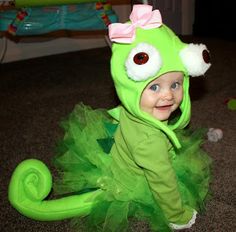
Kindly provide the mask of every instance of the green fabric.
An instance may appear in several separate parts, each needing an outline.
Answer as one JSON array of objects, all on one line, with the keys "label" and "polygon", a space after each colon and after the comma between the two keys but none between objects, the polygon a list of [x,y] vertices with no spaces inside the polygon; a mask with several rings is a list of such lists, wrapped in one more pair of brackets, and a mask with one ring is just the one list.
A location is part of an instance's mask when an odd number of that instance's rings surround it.
[{"label": "green fabric", "polygon": [[[63,194],[78,194],[86,189],[92,191],[98,188],[104,190],[104,194],[100,195],[95,199],[96,203],[89,214],[86,221],[86,231],[126,231],[129,226],[128,218],[136,217],[141,220],[146,220],[151,223],[155,231],[170,231],[168,224],[163,213],[158,205],[154,201],[146,180],[143,176],[136,176],[128,170],[118,170],[118,167],[112,167],[113,159],[113,151],[109,154],[105,153],[103,145],[98,142],[112,137],[117,124],[110,126],[111,120],[104,111],[98,110],[94,111],[89,108],[82,105],[78,105],[68,118],[62,125],[66,131],[65,136],[58,149],[59,154],[54,161],[60,173],[60,175],[54,183],[54,190],[59,196]],[[76,218],[73,222],[74,226],[80,227],[81,223],[81,219]],[[96,133],[91,133],[90,129],[96,131]],[[119,173],[118,177],[115,173]],[[119,210],[119,215],[116,214]]]},{"label": "green fabric", "polygon": [[48,200],[46,198],[49,194],[51,190],[52,186],[52,178],[50,172],[44,163],[38,160],[33,159],[29,159],[20,163],[16,168],[11,178],[9,189],[8,197],[11,204],[16,209],[22,214],[30,218],[37,220],[43,221],[47,221],[60,220],[77,216],[84,216],[90,213],[92,208],[96,205],[96,197],[104,193],[102,190],[98,190],[78,195],[74,195],[58,199]]},{"label": "green fabric", "polygon": [[183,205],[178,187],[176,175],[172,166],[171,159],[172,158],[169,153],[172,147],[167,137],[159,130],[154,127],[147,124],[134,117],[123,109],[120,116],[120,125],[115,135],[115,139],[116,143],[111,152],[113,157],[112,170],[119,170],[115,176],[120,176],[120,170],[127,172],[124,176],[128,176],[129,180],[134,178],[130,177],[130,173],[134,176],[146,177],[144,179],[148,184],[155,200],[161,207],[169,221],[179,224],[185,224],[192,218],[193,210],[188,207]]},{"label": "green fabric", "polygon": [[[72,225],[81,228],[82,223],[85,227],[85,231],[125,231],[129,229],[129,219],[134,218],[148,222],[152,231],[166,232],[170,230],[167,223],[172,222],[182,224],[187,223],[192,215],[192,208],[199,212],[204,210],[205,200],[208,195],[210,176],[210,159],[200,148],[202,133],[193,134],[177,133],[182,142],[182,147],[176,154],[167,136],[159,129],[134,117],[122,107],[120,111],[120,123],[114,135],[115,142],[109,155],[104,150],[99,144],[98,139],[113,138],[114,129],[118,125],[108,126],[112,121],[105,112],[98,110],[94,111],[82,105],[78,105],[67,120],[63,124],[66,135],[60,147],[61,155],[56,158],[56,163],[61,173],[60,177],[53,186],[58,194],[76,194],[86,190],[92,192],[99,187],[104,193],[96,197],[96,203],[86,218],[75,218]],[[92,128],[97,133],[91,133]]]},{"label": "green fabric", "polygon": [[[132,115],[144,121],[149,123],[159,129],[163,130],[168,136],[177,148],[180,148],[181,146],[173,130],[183,128],[187,125],[190,119],[190,113],[191,107],[189,93],[188,95],[189,87],[189,78],[179,56],[179,52],[187,45],[180,41],[179,38],[166,26],[164,25],[158,28],[147,30],[139,28],[136,29],[136,40],[131,44],[122,44],[114,43],[112,47],[111,71],[117,93],[122,104]],[[147,84],[157,77],[167,72],[171,72],[172,71],[180,71],[184,73],[184,81],[183,85],[184,89],[184,97],[180,108],[182,112],[181,116],[177,122],[173,125],[166,125],[152,117],[148,113],[142,112],[139,106],[141,94]],[[135,81],[128,78],[124,64],[131,49],[141,42],[148,43],[157,48],[160,53],[163,63],[163,64],[159,72],[154,76],[145,81]],[[115,115],[116,120],[119,118],[119,108],[109,111],[110,115]]]},{"label": "green fabric", "polygon": [[15,6],[19,8],[22,7],[27,7],[44,6],[50,6],[59,5],[76,4],[90,2],[98,2],[98,0],[59,0],[61,1],[55,0],[15,0]]},{"label": "green fabric", "polygon": [[227,104],[227,107],[231,110],[236,110],[236,99],[230,99]]},{"label": "green fabric", "polygon": [[[139,120],[122,109],[121,114],[122,119],[115,136],[116,142],[113,146],[110,154],[105,153],[97,140],[112,137],[115,126],[107,126],[113,121],[104,110],[93,110],[83,105],[78,105],[67,119],[62,124],[65,131],[65,136],[61,143],[55,162],[60,175],[54,185],[54,194],[58,193],[57,200],[44,200],[51,189],[52,179],[49,171],[43,163],[37,160],[27,160],[21,163],[13,173],[9,187],[9,199],[12,205],[22,214],[33,219],[46,221],[57,220],[73,217],[73,225],[80,228],[84,226],[84,231],[101,231],[105,232],[112,231],[117,232],[130,230],[129,219],[134,218],[148,222],[152,231],[166,232],[171,231],[168,225],[171,220],[181,223],[185,223],[190,214],[192,207],[199,212],[204,210],[205,201],[209,193],[210,169],[211,159],[200,149],[202,133],[176,133],[182,142],[182,147],[176,154],[167,138],[161,131],[150,125]],[[148,152],[146,145],[150,143],[147,138],[159,145],[156,152]],[[173,205],[174,212],[169,211],[168,201],[172,202],[176,199]],[[150,158],[151,164],[143,155],[142,148]],[[165,171],[171,181],[166,181],[166,176],[158,171]],[[176,191],[176,184],[179,192],[172,195],[168,190]],[[135,141],[129,146],[128,140]],[[159,151],[165,143],[168,153],[164,147]],[[178,197],[181,197],[182,205],[179,201]],[[156,149],[153,144],[151,151]],[[122,155],[122,149],[127,152]],[[169,199],[165,199],[167,192]],[[138,123],[139,127],[133,126]],[[172,164],[173,170],[169,169]],[[156,187],[159,182],[159,188]]]}]

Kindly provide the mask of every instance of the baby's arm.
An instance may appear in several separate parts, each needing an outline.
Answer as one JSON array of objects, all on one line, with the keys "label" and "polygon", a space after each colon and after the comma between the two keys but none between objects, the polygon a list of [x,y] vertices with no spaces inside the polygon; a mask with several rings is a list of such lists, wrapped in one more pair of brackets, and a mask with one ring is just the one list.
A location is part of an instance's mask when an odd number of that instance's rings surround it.
[{"label": "baby's arm", "polygon": [[[195,220],[194,219],[196,216],[196,211],[189,207],[183,204],[178,189],[176,176],[169,158],[167,141],[163,136],[157,135],[149,136],[146,140],[141,142],[136,148],[134,152],[134,157],[135,161],[139,166],[143,168],[144,174],[149,184],[151,190],[156,201],[158,202],[162,209],[169,222],[177,224],[176,230],[178,225],[183,226],[191,227]],[[190,222],[191,225],[186,225]],[[176,225],[172,225],[173,227]]]}]

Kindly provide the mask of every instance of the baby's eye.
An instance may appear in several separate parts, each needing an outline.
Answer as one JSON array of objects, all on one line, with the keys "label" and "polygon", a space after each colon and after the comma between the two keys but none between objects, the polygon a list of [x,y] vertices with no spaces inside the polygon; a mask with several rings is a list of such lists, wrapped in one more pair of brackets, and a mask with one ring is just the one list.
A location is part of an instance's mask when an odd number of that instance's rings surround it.
[{"label": "baby's eye", "polygon": [[158,84],[155,84],[150,86],[150,90],[155,91],[155,92],[159,90],[159,88],[160,88]]},{"label": "baby's eye", "polygon": [[174,82],[171,86],[172,90],[173,88],[174,90],[179,88],[180,87],[180,83],[178,82]]}]

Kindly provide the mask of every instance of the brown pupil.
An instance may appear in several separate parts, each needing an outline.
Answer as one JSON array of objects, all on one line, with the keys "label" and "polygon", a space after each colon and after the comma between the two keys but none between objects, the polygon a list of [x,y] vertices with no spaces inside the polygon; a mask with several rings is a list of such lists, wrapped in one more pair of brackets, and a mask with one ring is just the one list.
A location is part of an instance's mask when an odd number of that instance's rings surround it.
[{"label": "brown pupil", "polygon": [[139,54],[138,57],[139,61],[140,60],[144,59],[145,55],[143,54]]},{"label": "brown pupil", "polygon": [[208,51],[207,50],[203,50],[202,54],[203,60],[206,62],[204,63],[209,63],[210,61],[210,55]]},{"label": "brown pupil", "polygon": [[139,52],[141,53],[137,53],[134,57],[134,59],[133,59],[136,64],[141,65],[147,63],[147,62],[149,58],[148,54],[143,52]]}]

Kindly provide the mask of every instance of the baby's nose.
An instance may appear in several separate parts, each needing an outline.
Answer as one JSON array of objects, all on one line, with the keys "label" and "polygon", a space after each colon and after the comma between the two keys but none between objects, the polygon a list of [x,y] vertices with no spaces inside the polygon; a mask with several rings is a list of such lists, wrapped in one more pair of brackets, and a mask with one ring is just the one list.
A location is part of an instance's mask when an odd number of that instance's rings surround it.
[{"label": "baby's nose", "polygon": [[166,100],[172,100],[173,99],[173,95],[172,91],[168,90],[164,90],[166,91],[163,91],[163,98]]}]

